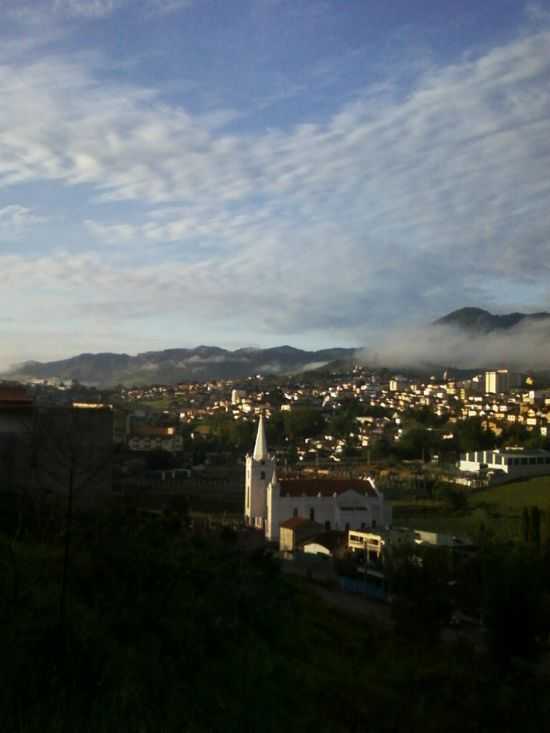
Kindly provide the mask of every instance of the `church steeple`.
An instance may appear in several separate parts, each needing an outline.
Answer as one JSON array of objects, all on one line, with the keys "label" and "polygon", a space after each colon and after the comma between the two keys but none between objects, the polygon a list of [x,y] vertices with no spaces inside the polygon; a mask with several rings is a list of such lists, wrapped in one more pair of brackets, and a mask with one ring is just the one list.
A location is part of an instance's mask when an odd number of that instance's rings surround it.
[{"label": "church steeple", "polygon": [[263,414],[260,414],[256,439],[253,455],[254,460],[259,461],[264,461],[268,458],[267,445]]}]

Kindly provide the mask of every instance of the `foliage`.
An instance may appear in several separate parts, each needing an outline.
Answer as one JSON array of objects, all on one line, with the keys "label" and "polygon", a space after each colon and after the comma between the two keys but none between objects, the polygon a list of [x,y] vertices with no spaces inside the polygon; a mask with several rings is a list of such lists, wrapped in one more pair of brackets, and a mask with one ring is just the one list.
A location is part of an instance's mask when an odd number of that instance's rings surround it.
[{"label": "foliage", "polygon": [[462,421],[457,422],[453,427],[456,438],[456,447],[459,452],[465,452],[479,450],[484,450],[494,448],[496,444],[496,437],[494,433],[487,429],[481,418],[473,417]]},{"label": "foliage", "polygon": [[146,455],[146,462],[148,470],[167,470],[175,468],[177,465],[177,461],[173,454],[168,451],[161,449],[157,450],[151,451]]},{"label": "foliage", "polygon": [[[63,546],[53,536],[47,544],[39,544],[29,536],[16,542],[0,539],[0,706],[3,731],[24,733],[140,731],[148,732],[267,731],[354,733],[369,728],[378,731],[410,730],[424,733],[501,730],[538,730],[550,711],[546,681],[510,666],[505,677],[467,642],[442,648],[434,643],[449,610],[442,593],[447,584],[448,566],[446,555],[425,554],[419,566],[406,553],[394,576],[394,587],[406,602],[400,609],[397,636],[362,619],[341,615],[297,582],[284,579],[277,564],[262,550],[247,549],[236,532],[229,529],[200,536],[178,531],[170,524],[114,514],[79,518],[75,527],[72,575],[65,627],[59,626],[58,605]],[[501,608],[497,596],[487,596],[487,619]],[[520,608],[530,620],[538,618],[531,600]],[[495,560],[484,565],[493,572],[504,560],[495,549]],[[513,571],[529,570],[531,555]],[[498,620],[497,634],[507,626]]]},{"label": "foliage", "polygon": [[393,600],[392,611],[398,633],[432,642],[438,639],[441,629],[449,621],[451,610],[448,585],[450,578],[449,558],[445,550],[438,548],[425,548],[413,545],[404,545],[399,547],[392,548],[387,565],[387,576]]},{"label": "foliage", "polygon": [[492,545],[487,548],[484,559],[483,584],[483,618],[488,634],[488,642],[491,655],[500,666],[507,666],[514,657],[532,658],[538,654],[550,631],[547,600],[550,589],[545,583],[545,575],[540,554],[532,547],[520,544],[509,546]]},{"label": "foliage", "polygon": [[202,439],[204,450],[222,451],[226,450],[241,455],[247,451],[253,443],[254,437],[255,425],[251,422],[243,420],[235,420],[231,415],[221,414],[214,414],[203,420],[201,424],[206,428],[208,437]]},{"label": "foliage", "polygon": [[319,410],[312,408],[304,407],[306,408],[297,408],[285,413],[283,418],[285,434],[289,441],[297,442],[302,440],[307,437],[315,437],[323,433],[326,427],[326,424],[323,416]]},{"label": "foliage", "polygon": [[403,419],[405,423],[421,425],[427,428],[438,428],[443,426],[447,421],[447,417],[438,415],[428,406],[426,405],[420,407],[409,408],[403,412]]}]

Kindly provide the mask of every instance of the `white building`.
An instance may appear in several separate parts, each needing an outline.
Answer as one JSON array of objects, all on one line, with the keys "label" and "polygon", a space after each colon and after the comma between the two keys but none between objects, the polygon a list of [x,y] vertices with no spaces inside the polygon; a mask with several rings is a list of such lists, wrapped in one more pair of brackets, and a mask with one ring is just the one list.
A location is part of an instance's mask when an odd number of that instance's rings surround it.
[{"label": "white building", "polygon": [[348,530],[352,529],[382,527],[391,525],[391,507],[385,504],[383,494],[378,491],[372,479],[331,479],[323,478],[301,479],[278,479],[274,459],[268,452],[263,416],[259,420],[256,442],[253,453],[246,457],[245,492],[245,520],[248,525],[263,530],[266,538],[271,541],[278,541],[280,524],[293,517],[302,517],[318,523],[326,529]]},{"label": "white building", "polygon": [[490,394],[500,394],[508,392],[512,389],[521,386],[521,375],[515,373],[511,373],[508,369],[501,369],[494,371],[485,371],[485,393]]},{"label": "white building", "polygon": [[348,547],[352,552],[363,551],[369,560],[377,560],[393,548],[405,545],[416,545],[434,547],[448,547],[457,550],[467,550],[473,546],[470,540],[442,533],[422,530],[416,530],[404,527],[397,527],[384,530],[356,530],[348,533]]},{"label": "white building", "polygon": [[460,471],[477,474],[487,471],[501,472],[511,478],[516,478],[548,474],[550,473],[550,452],[543,450],[525,450],[517,447],[516,449],[473,451],[461,455],[459,463]]},{"label": "white building", "polygon": [[231,393],[231,405],[237,405],[244,401],[247,397],[247,393],[245,390],[237,389],[233,389]]}]

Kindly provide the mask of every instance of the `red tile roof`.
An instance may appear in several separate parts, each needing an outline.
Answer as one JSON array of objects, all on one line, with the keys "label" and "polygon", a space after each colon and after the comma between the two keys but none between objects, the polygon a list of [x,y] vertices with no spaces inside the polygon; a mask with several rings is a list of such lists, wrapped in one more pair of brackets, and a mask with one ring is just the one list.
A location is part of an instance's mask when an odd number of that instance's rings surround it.
[{"label": "red tile roof", "polygon": [[280,479],[281,496],[316,496],[319,494],[326,497],[352,490],[371,496],[378,496],[368,481],[360,479],[337,479],[315,478],[313,479]]},{"label": "red tile roof", "polygon": [[303,547],[303,546],[311,544],[318,544],[331,551],[345,544],[347,533],[345,532],[334,530],[330,530],[325,532],[300,541],[298,545]]},{"label": "red tile roof", "polygon": [[280,524],[280,528],[291,529],[303,529],[308,528],[317,529],[321,529],[321,525],[307,518],[301,517],[291,517],[285,521]]},{"label": "red tile roof", "polygon": [[32,398],[24,387],[13,385],[0,385],[0,405],[7,406],[32,406]]}]

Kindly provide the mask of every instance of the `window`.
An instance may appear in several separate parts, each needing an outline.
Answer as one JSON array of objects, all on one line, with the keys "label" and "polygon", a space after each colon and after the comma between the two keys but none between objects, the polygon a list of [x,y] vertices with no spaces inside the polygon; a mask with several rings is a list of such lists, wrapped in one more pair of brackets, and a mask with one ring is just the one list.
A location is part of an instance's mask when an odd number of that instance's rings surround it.
[{"label": "window", "polygon": [[331,529],[331,524],[329,520],[325,521],[325,530],[328,531]]},{"label": "window", "polygon": [[521,458],[521,465],[527,465],[528,463],[528,458]]},{"label": "window", "polygon": [[314,508],[310,508],[309,515],[311,521],[314,521],[315,517],[315,510]]},{"label": "window", "polygon": [[349,531],[350,527],[350,523],[348,521],[345,525],[345,531]]},{"label": "window", "polygon": [[260,476],[261,480],[265,480],[266,475],[265,471],[261,471]]},{"label": "window", "polygon": [[529,465],[537,464],[536,463],[536,458],[534,457],[530,457],[529,460]]},{"label": "window", "polygon": [[361,527],[359,528],[364,529],[365,529],[365,522],[361,522]]},{"label": "window", "polygon": [[372,521],[372,527],[375,528],[376,528],[376,521],[374,518]]},{"label": "window", "polygon": [[293,510],[293,517],[298,517],[298,508],[295,507]]}]

